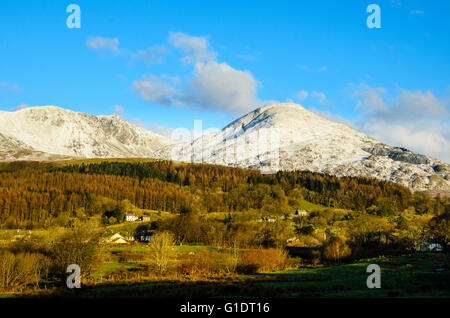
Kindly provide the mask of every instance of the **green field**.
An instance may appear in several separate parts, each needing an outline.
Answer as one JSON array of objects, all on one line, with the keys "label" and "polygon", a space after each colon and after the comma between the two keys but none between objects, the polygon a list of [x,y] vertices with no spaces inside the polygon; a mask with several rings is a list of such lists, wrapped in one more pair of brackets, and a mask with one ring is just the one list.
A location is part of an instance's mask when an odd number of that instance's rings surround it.
[{"label": "green field", "polygon": [[[167,297],[235,297],[239,298],[256,297],[296,298],[311,297],[401,297],[419,297],[448,298],[450,294],[450,271],[434,272],[433,264],[448,264],[448,255],[426,253],[393,257],[384,257],[362,260],[355,263],[330,266],[308,266],[276,272],[247,275],[234,275],[191,280],[187,277],[181,277],[177,279],[143,280],[123,280],[112,283],[104,282],[75,291],[62,290],[58,291],[54,295],[62,296],[97,297],[148,297],[152,298]],[[378,264],[381,268],[381,289],[368,289],[366,285],[367,276],[366,269],[369,264]],[[104,274],[122,271],[132,271],[144,263],[116,263],[103,264],[102,270]],[[185,252],[212,249],[204,246],[186,246],[176,248]],[[125,248],[119,249],[114,248],[115,251],[123,251]]]}]

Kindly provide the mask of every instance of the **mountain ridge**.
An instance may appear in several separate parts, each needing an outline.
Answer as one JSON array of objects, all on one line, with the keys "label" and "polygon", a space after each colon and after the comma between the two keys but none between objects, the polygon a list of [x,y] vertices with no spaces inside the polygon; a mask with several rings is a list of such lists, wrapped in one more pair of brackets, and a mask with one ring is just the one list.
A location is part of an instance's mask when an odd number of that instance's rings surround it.
[{"label": "mountain ridge", "polygon": [[164,137],[127,122],[122,117],[115,115],[91,115],[80,112],[75,112],[55,106],[40,106],[23,109],[13,112],[0,112],[0,133],[9,138],[15,138],[31,148],[47,153],[78,158],[101,157],[144,157],[151,156],[156,149],[174,142]]},{"label": "mountain ridge", "polygon": [[91,115],[54,106],[31,107],[13,112],[0,111],[0,160],[50,160],[76,158],[112,158],[149,157],[189,162],[200,162],[260,170],[268,174],[280,170],[307,170],[341,176],[366,176],[400,183],[414,190],[450,190],[450,168],[447,163],[431,157],[415,153],[407,149],[384,144],[344,124],[331,121],[309,111],[300,105],[292,103],[273,103],[258,108],[238,118],[218,131],[206,134],[188,142],[179,143],[127,122],[122,117],[115,115]]}]

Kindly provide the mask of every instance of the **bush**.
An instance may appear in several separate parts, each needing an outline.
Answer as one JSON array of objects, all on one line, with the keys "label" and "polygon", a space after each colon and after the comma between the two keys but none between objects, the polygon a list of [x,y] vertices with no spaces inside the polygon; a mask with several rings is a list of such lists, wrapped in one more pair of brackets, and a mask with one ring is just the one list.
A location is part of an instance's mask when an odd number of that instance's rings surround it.
[{"label": "bush", "polygon": [[244,274],[249,275],[257,273],[259,268],[257,264],[240,264],[236,267],[236,271],[241,274]]},{"label": "bush", "polygon": [[242,253],[240,261],[237,267],[238,272],[247,274],[259,272],[270,272],[284,269],[290,266],[291,262],[285,250],[271,248],[267,249],[250,249],[246,250]]},{"label": "bush", "polygon": [[88,226],[76,226],[69,231],[68,233],[64,234],[52,245],[50,253],[52,261],[51,273],[56,277],[64,279],[67,275],[66,270],[68,265],[73,264],[77,264],[81,269],[81,277],[88,277],[93,269],[95,264],[97,254],[98,242],[98,235],[93,232]]},{"label": "bush", "polygon": [[239,257],[239,253],[234,248],[221,251],[198,251],[183,256],[179,261],[181,264],[180,270],[183,275],[196,276],[216,274],[226,274],[235,272],[238,265]]},{"label": "bush", "polygon": [[0,290],[7,291],[23,290],[27,285],[38,284],[42,276],[46,274],[48,261],[42,254],[34,253],[21,253],[15,254],[6,250],[0,250]]},{"label": "bush", "polygon": [[298,229],[297,228],[297,233],[303,235],[312,235],[314,233],[315,229],[313,225],[309,225],[302,227]]},{"label": "bush", "polygon": [[174,242],[173,235],[168,232],[159,233],[154,235],[150,243],[150,246],[152,250],[156,265],[160,274],[165,272],[172,254],[172,250],[173,250],[172,246]]},{"label": "bush", "polygon": [[125,251],[121,251],[119,254],[119,262],[122,263],[128,263],[145,261],[147,258],[145,253],[143,252],[135,252]]},{"label": "bush", "polygon": [[332,260],[336,262],[338,262],[343,258],[350,256],[351,252],[350,248],[341,237],[334,236],[329,239],[324,246],[323,254],[323,258],[327,260]]}]

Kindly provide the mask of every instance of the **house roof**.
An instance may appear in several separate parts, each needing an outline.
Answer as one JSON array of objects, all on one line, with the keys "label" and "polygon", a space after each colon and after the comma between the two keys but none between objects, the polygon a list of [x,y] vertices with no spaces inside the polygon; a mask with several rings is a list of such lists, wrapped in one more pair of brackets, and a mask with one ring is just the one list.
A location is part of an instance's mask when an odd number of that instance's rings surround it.
[{"label": "house roof", "polygon": [[113,243],[127,243],[126,239],[121,235],[118,233],[113,233],[107,240],[108,242]]}]

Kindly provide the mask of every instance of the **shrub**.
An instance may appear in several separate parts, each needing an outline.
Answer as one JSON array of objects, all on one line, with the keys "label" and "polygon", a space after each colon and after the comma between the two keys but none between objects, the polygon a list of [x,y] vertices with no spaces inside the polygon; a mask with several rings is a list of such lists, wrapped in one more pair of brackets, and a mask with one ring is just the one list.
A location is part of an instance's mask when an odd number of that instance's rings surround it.
[{"label": "shrub", "polygon": [[34,253],[21,253],[15,254],[6,250],[0,250],[0,290],[8,291],[23,290],[27,285],[38,284],[42,276],[46,274],[48,261],[42,254]]},{"label": "shrub", "polygon": [[196,276],[218,274],[226,274],[235,272],[239,261],[239,252],[235,249],[226,249],[219,251],[212,250],[208,251],[198,251],[184,255],[179,260],[181,265],[180,270],[183,275]]},{"label": "shrub", "polygon": [[68,265],[73,264],[77,264],[81,269],[81,277],[88,277],[94,268],[96,262],[96,258],[98,250],[98,235],[93,232],[88,226],[76,226],[67,233],[63,234],[51,247],[50,255],[52,260],[51,274],[56,277],[61,278],[65,278],[67,274],[66,271]]},{"label": "shrub", "polygon": [[172,246],[174,242],[173,235],[168,232],[166,232],[155,234],[150,243],[155,261],[157,267],[160,274],[162,274],[166,269],[170,259],[172,252]]},{"label": "shrub", "polygon": [[323,254],[323,258],[327,260],[333,260],[338,263],[340,259],[350,256],[351,252],[350,248],[341,237],[334,236],[329,239],[324,246]]},{"label": "shrub", "polygon": [[120,263],[133,262],[138,262],[146,260],[146,254],[143,252],[135,252],[125,251],[121,251],[119,254],[119,261]]},{"label": "shrub", "polygon": [[302,227],[298,229],[297,228],[297,233],[303,235],[312,235],[314,233],[315,229],[313,225],[309,225]]},{"label": "shrub", "polygon": [[237,268],[239,273],[240,272],[248,274],[252,272],[268,272],[280,270],[287,268],[291,263],[286,251],[279,249],[270,248],[268,249],[250,249],[246,250],[242,253],[240,261]]}]

